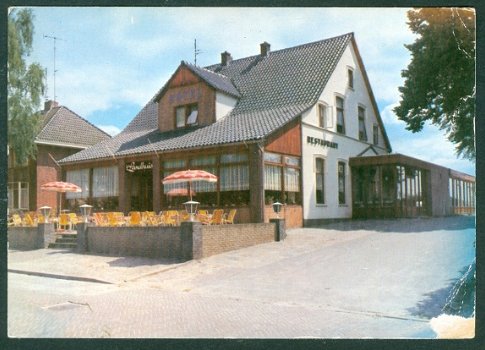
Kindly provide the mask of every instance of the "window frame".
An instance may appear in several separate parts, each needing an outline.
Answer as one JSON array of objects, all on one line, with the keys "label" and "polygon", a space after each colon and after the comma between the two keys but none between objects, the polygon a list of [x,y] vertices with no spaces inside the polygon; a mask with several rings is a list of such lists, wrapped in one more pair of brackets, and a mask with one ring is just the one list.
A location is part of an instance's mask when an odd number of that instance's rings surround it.
[{"label": "window frame", "polygon": [[377,123],[374,123],[373,126],[373,145],[376,145],[376,147],[379,143],[379,127]]},{"label": "window frame", "polygon": [[[339,206],[343,206],[347,205],[346,195],[347,189],[346,183],[347,179],[346,162],[342,160],[338,160],[337,163],[337,180],[338,196],[338,200]],[[341,189],[341,182],[342,180],[342,185],[343,192]],[[341,173],[341,165],[343,170]]]},{"label": "window frame", "polygon": [[[335,97],[336,118],[336,131],[337,133],[345,135],[346,134],[345,121],[345,100],[343,96],[337,95]],[[340,124],[339,116],[339,112],[341,112],[342,118],[342,123]],[[338,101],[340,100],[342,101],[342,105],[340,108]]]},{"label": "window frame", "polygon": [[354,69],[350,67],[347,67],[347,85],[349,89],[353,90],[354,88]]},{"label": "window frame", "polygon": [[[199,116],[198,113],[195,119],[195,122],[189,124],[188,119],[191,114],[194,110],[194,106],[197,111],[197,113],[199,112],[198,103],[189,103],[191,104],[179,105],[174,107],[174,125],[175,129],[179,129],[195,125],[198,125],[198,120]],[[179,110],[183,110],[184,118],[184,124],[179,123],[179,117],[178,112]]]},{"label": "window frame", "polygon": [[[363,105],[358,105],[357,110],[358,108],[358,114],[357,112],[358,118],[358,137],[359,141],[363,141],[367,142],[368,140],[366,128],[366,109]],[[361,125],[363,128],[363,130],[361,130]],[[361,113],[360,113],[362,110],[362,116]]]},{"label": "window frame", "polygon": [[[315,204],[318,206],[322,206],[326,205],[326,201],[325,180],[325,163],[326,159],[322,156],[316,156],[314,159],[314,163],[315,185]],[[321,200],[319,203],[318,188],[318,180],[319,176],[321,179],[322,186],[321,190],[322,194],[321,195]],[[319,169],[318,165],[318,161],[321,161],[321,168]]]}]

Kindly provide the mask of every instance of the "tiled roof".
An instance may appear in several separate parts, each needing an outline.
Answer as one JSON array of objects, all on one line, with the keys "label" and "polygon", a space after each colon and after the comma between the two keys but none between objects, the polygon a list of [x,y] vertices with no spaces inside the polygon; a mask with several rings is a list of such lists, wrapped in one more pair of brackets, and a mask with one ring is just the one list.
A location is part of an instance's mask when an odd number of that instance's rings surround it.
[{"label": "tiled roof", "polygon": [[43,125],[41,130],[35,140],[37,143],[58,144],[84,148],[105,140],[112,138],[106,133],[64,106],[51,108],[44,116]]},{"label": "tiled roof", "polygon": [[226,76],[217,73],[207,69],[192,65],[186,62],[182,63],[195,74],[204,80],[208,84],[216,89],[234,96],[237,97],[241,97],[241,95],[234,85],[231,81],[231,79]]},{"label": "tiled roof", "polygon": [[238,93],[240,97],[237,104],[231,113],[211,125],[167,132],[158,132],[157,100],[165,90],[166,84],[124,130],[110,141],[105,142],[61,160],[66,163],[152,152],[158,152],[240,142],[248,142],[262,139],[302,114],[316,103],[341,56],[354,34],[349,33],[341,36],[286,49],[270,52],[267,57],[258,55],[232,61],[226,67],[219,64],[201,68],[182,62],[187,67],[213,87],[231,94]]}]

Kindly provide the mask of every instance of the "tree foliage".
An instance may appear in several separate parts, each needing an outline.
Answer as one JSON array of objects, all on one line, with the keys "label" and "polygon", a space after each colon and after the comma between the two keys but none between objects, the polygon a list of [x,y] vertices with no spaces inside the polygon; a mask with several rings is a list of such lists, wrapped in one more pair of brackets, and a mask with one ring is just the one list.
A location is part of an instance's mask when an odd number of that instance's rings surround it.
[{"label": "tree foliage", "polygon": [[411,62],[407,68],[401,72],[405,79],[404,86],[400,87],[401,97],[400,103],[394,110],[399,119],[407,123],[406,129],[415,132],[421,131],[426,121],[430,121],[446,132],[448,139],[455,144],[457,155],[471,160],[475,160],[474,128],[475,104],[475,13],[472,9],[460,8],[423,8],[408,11],[409,26],[413,33],[417,34],[416,42],[405,46],[411,53]]},{"label": "tree foliage", "polygon": [[34,142],[36,136],[39,131],[40,121],[39,107],[44,90],[44,82],[45,70],[37,63],[27,64],[27,57],[31,54],[34,30],[33,21],[33,15],[31,9],[24,9],[18,10],[14,9],[9,13],[8,20],[8,141],[14,152],[18,163],[23,163],[30,157],[36,158],[36,146]]}]

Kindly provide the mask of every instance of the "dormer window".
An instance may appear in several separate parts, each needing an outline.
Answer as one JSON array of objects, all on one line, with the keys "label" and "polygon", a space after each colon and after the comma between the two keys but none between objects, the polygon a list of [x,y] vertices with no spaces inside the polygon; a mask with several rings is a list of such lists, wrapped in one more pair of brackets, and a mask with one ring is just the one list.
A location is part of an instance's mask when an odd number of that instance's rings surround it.
[{"label": "dormer window", "polygon": [[190,104],[192,105],[187,105],[176,107],[175,114],[175,120],[176,128],[180,128],[188,126],[197,124],[198,110],[198,104]]}]

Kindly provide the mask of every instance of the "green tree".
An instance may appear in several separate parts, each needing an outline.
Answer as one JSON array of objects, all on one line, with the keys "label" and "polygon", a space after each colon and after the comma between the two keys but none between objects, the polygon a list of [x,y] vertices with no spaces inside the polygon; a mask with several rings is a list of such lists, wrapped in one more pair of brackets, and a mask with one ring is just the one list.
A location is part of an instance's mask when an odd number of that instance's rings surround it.
[{"label": "green tree", "polygon": [[36,146],[34,142],[36,136],[39,131],[40,121],[39,107],[44,90],[44,82],[45,70],[37,63],[28,64],[26,60],[31,54],[34,30],[33,21],[33,15],[30,9],[13,10],[9,13],[8,20],[8,139],[9,146],[13,149],[18,163],[23,163],[30,157],[36,158]]},{"label": "green tree", "polygon": [[401,72],[405,79],[404,86],[399,88],[401,95],[401,102],[394,110],[399,119],[407,123],[406,129],[415,132],[421,131],[426,121],[430,122],[446,132],[447,137],[455,146],[457,155],[472,160],[476,157],[474,138],[475,92],[475,13],[473,9],[459,8],[423,8],[408,11],[409,26],[413,33],[417,34],[416,42],[405,46],[411,53],[411,62],[407,68]]}]

